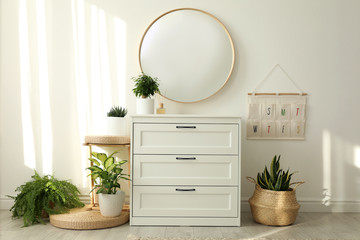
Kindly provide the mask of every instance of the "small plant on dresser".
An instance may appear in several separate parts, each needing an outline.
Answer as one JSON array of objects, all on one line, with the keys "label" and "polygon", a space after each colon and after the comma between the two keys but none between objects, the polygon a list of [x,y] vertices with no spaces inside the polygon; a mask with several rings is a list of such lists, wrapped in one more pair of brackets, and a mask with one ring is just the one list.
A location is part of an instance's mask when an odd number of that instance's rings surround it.
[{"label": "small plant on dresser", "polygon": [[152,77],[142,72],[139,76],[131,78],[135,83],[135,87],[133,88],[133,92],[137,98],[137,113],[140,114],[153,114],[154,112],[154,99],[151,99],[151,97],[160,92],[159,87],[159,81],[156,77]]}]

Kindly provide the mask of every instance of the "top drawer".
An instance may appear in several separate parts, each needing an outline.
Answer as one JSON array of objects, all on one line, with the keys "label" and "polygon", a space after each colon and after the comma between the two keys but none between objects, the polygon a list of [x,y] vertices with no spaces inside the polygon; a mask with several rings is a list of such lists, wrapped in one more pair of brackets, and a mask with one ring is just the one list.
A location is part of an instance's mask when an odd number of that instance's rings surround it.
[{"label": "top drawer", "polygon": [[133,153],[136,154],[238,154],[239,145],[238,134],[238,124],[139,124],[135,123],[133,130]]}]

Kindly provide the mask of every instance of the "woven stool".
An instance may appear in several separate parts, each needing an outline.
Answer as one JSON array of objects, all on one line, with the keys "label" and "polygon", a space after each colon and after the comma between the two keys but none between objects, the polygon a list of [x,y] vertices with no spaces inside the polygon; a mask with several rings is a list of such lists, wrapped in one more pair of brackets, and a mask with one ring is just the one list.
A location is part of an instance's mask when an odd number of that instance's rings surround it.
[{"label": "woven stool", "polygon": [[129,211],[123,210],[120,216],[116,217],[105,217],[101,215],[99,211],[91,209],[91,206],[87,206],[79,209],[71,209],[69,213],[64,214],[60,214],[50,215],[50,223],[54,226],[59,228],[70,229],[82,230],[99,229],[108,228],[118,226],[128,222],[129,220]]}]

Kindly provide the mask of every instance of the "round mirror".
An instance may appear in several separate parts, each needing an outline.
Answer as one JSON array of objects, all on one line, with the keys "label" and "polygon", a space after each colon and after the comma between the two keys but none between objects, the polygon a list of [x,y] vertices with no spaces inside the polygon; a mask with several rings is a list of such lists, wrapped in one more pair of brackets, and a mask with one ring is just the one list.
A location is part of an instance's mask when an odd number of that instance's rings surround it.
[{"label": "round mirror", "polygon": [[223,24],[214,16],[204,11],[190,8],[182,8],[173,10],[165,13],[154,20],[146,30],[140,43],[139,56],[140,67],[143,72],[159,79],[161,95],[170,100],[183,103],[196,102],[206,99],[215,94],[225,85],[231,74],[234,65],[235,57],[233,43],[229,33]]}]

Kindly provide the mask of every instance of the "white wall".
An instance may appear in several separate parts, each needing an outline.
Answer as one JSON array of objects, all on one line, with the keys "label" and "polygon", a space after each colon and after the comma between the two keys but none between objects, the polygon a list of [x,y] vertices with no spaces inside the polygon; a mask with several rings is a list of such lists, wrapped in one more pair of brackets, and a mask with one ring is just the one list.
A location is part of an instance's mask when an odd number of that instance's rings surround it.
[{"label": "white wall", "polygon": [[[308,93],[306,137],[305,141],[293,141],[245,140],[245,130],[242,137],[242,196],[245,201],[252,195],[253,185],[245,180],[245,176],[255,176],[275,154],[282,154],[282,167],[298,171],[293,180],[303,180],[307,183],[298,188],[297,195],[304,211],[360,211],[360,129],[358,125],[360,114],[356,105],[360,100],[358,92],[360,88],[360,2],[355,0],[294,0],[265,0],[261,1],[217,0],[130,0],[57,0],[49,1],[29,0],[24,11],[19,10],[24,4],[22,0],[1,0],[0,97],[0,202],[2,208],[8,208],[12,204],[4,198],[6,194],[13,194],[16,187],[29,179],[33,172],[31,166],[42,172],[53,171],[58,178],[70,179],[86,193],[85,171],[86,163],[86,149],[81,145],[83,134],[102,133],[105,113],[112,104],[126,104],[130,114],[135,113],[135,97],[131,91],[133,84],[130,78],[140,73],[137,57],[140,39],[148,24],[162,13],[175,8],[186,7],[198,8],[212,13],[226,25],[234,41],[237,57],[233,73],[227,85],[216,95],[205,101],[193,104],[183,104],[166,101],[167,113],[178,113],[218,115],[239,115],[246,119],[247,113],[247,96],[265,76],[274,64],[279,63],[304,91]],[[284,76],[276,71],[260,91],[296,91],[290,86],[285,84]],[[25,11],[28,15],[27,25],[21,16]]]}]

